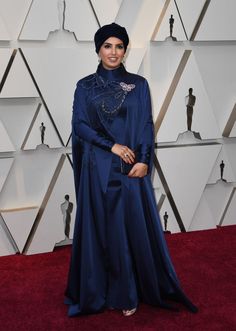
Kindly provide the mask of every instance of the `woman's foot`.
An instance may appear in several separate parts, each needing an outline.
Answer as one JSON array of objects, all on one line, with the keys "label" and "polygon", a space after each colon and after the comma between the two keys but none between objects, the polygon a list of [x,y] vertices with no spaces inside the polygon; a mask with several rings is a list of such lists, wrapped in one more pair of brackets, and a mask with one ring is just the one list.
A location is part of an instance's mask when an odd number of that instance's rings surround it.
[{"label": "woman's foot", "polygon": [[130,310],[122,310],[123,315],[126,316],[130,316],[134,314],[136,312],[137,308],[134,308]]}]

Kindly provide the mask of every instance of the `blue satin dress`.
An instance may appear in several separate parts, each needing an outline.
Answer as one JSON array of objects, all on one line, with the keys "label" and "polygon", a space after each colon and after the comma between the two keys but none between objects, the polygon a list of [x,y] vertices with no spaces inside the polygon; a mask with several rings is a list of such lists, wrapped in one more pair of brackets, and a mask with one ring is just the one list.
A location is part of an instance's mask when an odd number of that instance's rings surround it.
[{"label": "blue satin dress", "polygon": [[[139,302],[161,307],[171,308],[170,299],[182,302],[191,312],[197,312],[196,308],[182,291],[168,252],[160,221],[150,176],[151,172],[154,149],[153,124],[149,88],[146,80],[139,75],[128,73],[122,64],[119,68],[112,70],[106,70],[100,63],[97,72],[82,79],[77,84],[74,99],[72,123],[72,141],[73,163],[77,204],[76,218],[71,259],[67,287],[65,292],[66,302],[69,306],[68,316],[100,312],[107,308],[122,309],[131,309],[138,306]],[[148,164],[148,175],[143,178],[130,178],[121,172],[121,159],[112,153],[111,149],[114,143],[126,145],[136,152],[138,156],[138,161]]]}]

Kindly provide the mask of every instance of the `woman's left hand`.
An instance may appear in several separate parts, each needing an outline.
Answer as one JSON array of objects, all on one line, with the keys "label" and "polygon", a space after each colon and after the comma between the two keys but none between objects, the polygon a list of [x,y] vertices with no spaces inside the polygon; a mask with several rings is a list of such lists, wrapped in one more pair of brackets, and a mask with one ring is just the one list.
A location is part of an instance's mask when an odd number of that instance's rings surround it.
[{"label": "woman's left hand", "polygon": [[130,171],[128,175],[128,177],[137,177],[141,178],[147,175],[148,169],[148,165],[144,163],[138,163],[134,164],[134,165]]}]

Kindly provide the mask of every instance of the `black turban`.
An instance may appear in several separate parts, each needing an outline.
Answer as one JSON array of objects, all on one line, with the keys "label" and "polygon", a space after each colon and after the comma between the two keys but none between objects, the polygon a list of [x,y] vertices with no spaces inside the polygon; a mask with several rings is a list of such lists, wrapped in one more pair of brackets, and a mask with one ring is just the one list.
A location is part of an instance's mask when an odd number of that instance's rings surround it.
[{"label": "black turban", "polygon": [[115,23],[110,23],[112,24],[105,25],[98,29],[96,33],[95,32],[94,40],[96,49],[96,53],[99,53],[100,48],[105,41],[109,38],[111,37],[115,37],[123,41],[125,52],[126,50],[129,42],[129,38],[127,32],[125,28]]}]

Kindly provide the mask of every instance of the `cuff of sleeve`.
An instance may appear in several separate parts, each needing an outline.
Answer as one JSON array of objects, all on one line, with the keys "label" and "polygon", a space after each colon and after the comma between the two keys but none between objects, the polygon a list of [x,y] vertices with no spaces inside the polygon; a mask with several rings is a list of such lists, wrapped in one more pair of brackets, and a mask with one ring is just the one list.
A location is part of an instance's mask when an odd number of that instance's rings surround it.
[{"label": "cuff of sleeve", "polygon": [[139,152],[138,151],[137,162],[146,163],[148,165],[149,165],[151,156],[151,145],[142,145],[142,146]]}]

